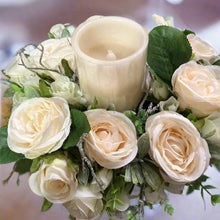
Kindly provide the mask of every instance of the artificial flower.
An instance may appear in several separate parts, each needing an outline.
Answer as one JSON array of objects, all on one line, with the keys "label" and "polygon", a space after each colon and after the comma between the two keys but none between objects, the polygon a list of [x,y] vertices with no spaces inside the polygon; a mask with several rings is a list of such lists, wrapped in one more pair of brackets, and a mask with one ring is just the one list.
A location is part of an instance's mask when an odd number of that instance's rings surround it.
[{"label": "artificial flower", "polygon": [[63,38],[59,39],[49,39],[45,41],[42,42],[37,48],[32,51],[31,51],[30,55],[28,59],[29,64],[31,67],[40,68],[34,70],[41,74],[46,74],[55,79],[59,76],[61,72],[64,73],[64,70],[61,63],[62,59],[63,59],[67,60],[70,68],[71,68],[74,72],[76,68],[75,59],[75,54],[73,48],[71,47],[70,40],[69,38]]},{"label": "artificial flower", "polygon": [[[202,175],[205,171],[209,165],[210,155],[207,143],[200,135],[199,133],[192,123],[186,118],[179,114],[175,112],[163,111],[151,116],[147,119],[146,126],[146,132],[148,133],[150,141],[150,154],[152,158],[159,166],[162,171],[168,176],[167,181],[173,183],[186,183],[194,181]],[[172,182],[168,180],[168,178],[172,180]]]},{"label": "artificial flower", "polygon": [[124,166],[130,162],[134,159],[137,153],[137,147],[136,132],[135,128],[133,124],[124,114],[114,111],[108,111],[101,109],[96,109],[94,110],[90,110],[85,113],[89,121],[91,128],[91,130],[86,138],[85,143],[85,149],[86,153],[90,158],[94,160],[102,166],[109,169],[116,169]]},{"label": "artificial flower", "polygon": [[172,111],[176,112],[179,106],[179,103],[174,96],[171,96],[170,98],[165,101],[161,101],[159,102],[160,110],[161,111]]},{"label": "artificial flower", "polygon": [[170,26],[173,27],[174,26],[173,22],[173,18],[171,17],[166,18],[168,19],[163,19],[165,18],[156,14],[153,14],[152,16],[157,24],[160,25]]},{"label": "artificial flower", "polygon": [[205,120],[205,124],[204,125],[200,130],[202,137],[203,137],[209,142],[212,144],[217,145],[215,146],[220,147],[220,112],[214,112],[209,115],[209,116],[204,119]]},{"label": "artificial flower", "polygon": [[72,35],[75,29],[76,28],[72,25],[68,24],[55,24],[57,25],[53,25],[50,30],[49,34],[51,35],[52,33],[52,37],[56,39],[59,39],[63,37],[63,32],[64,30],[68,31],[68,34]]},{"label": "artificial flower", "polygon": [[180,66],[174,73],[172,77],[172,83],[173,89],[177,96],[182,110],[186,109],[190,109],[197,116],[203,116],[208,115],[215,111],[220,111],[220,66],[211,65],[207,66],[199,65],[195,61],[191,61],[187,63]]},{"label": "artificial flower", "polygon": [[57,97],[61,97],[65,99],[68,103],[73,105],[76,104],[80,103],[81,104],[85,104],[86,102],[85,98],[83,98],[82,93],[80,90],[79,86],[75,83],[71,81],[70,80],[68,77],[60,75],[60,76],[57,77],[55,81],[51,83],[51,91],[53,96]]},{"label": "artificial flower", "polygon": [[152,91],[155,98],[160,101],[165,100],[168,98],[170,93],[169,92],[168,88],[165,84],[160,82],[156,80],[155,79],[152,85]]},{"label": "artificial flower", "polygon": [[69,134],[70,130],[71,121],[69,108],[68,104],[64,99],[56,97],[51,98],[37,98],[29,99],[21,103],[18,107],[14,109],[11,115],[8,126],[8,145],[11,150],[15,152],[24,154],[28,158],[32,159],[37,157],[41,155],[55,151],[62,147],[62,144]]},{"label": "artificial flower", "polygon": [[47,163],[43,163],[39,169],[39,170],[31,174],[29,178],[29,185],[32,191],[36,194],[44,197],[49,201],[53,203],[64,203],[69,201],[72,200],[75,195],[77,189],[78,183],[77,179],[76,178],[76,173],[67,167],[67,163],[65,158],[61,159],[55,158],[52,163],[48,164]]},{"label": "artificial flower", "polygon": [[[64,206],[69,212],[72,216],[78,219],[95,219],[101,212],[103,208],[102,195],[102,194],[98,185],[96,181],[93,179],[91,183],[86,186],[80,185],[77,189],[74,199],[64,204]],[[113,177],[112,171],[107,169],[103,168],[96,174],[98,178],[102,181],[103,185],[103,190],[105,190],[109,185],[112,180],[112,175]]]},{"label": "artificial flower", "polygon": [[16,55],[12,60],[10,64],[7,66],[5,70],[4,70],[6,75],[9,76],[11,81],[20,84],[18,85],[22,85],[22,82],[24,82],[24,77],[35,76],[36,74],[30,70],[24,67],[24,65],[22,65],[22,63],[21,59],[19,55]]},{"label": "artificial flower", "polygon": [[194,55],[193,59],[196,61],[202,60],[207,64],[212,64],[220,58],[218,52],[211,45],[206,42],[202,40],[197,36],[193,34],[189,34],[188,33],[187,38],[192,48]]}]

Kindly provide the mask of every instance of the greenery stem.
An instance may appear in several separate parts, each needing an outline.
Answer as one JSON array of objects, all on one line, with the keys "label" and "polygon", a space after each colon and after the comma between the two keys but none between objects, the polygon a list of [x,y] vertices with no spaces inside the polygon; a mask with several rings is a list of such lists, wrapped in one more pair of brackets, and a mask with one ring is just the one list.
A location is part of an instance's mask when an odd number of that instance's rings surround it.
[{"label": "greenery stem", "polygon": [[204,190],[211,196],[213,195],[201,184],[200,184],[203,190]]},{"label": "greenery stem", "polygon": [[81,137],[77,145],[78,148],[81,155],[82,159],[87,165],[90,170],[93,177],[97,183],[100,188],[100,189],[103,193],[104,189],[104,185],[100,178],[96,175],[91,162],[85,154],[83,147],[84,138],[88,135],[85,132]]}]

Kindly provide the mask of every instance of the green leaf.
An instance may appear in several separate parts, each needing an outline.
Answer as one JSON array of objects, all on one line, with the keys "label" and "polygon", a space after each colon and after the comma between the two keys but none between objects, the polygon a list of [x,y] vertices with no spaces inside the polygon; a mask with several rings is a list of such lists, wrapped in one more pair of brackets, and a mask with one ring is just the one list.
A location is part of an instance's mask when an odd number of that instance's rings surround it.
[{"label": "green leaf", "polygon": [[107,108],[108,111],[115,111],[115,105],[112,103],[110,103]]},{"label": "green leaf", "polygon": [[81,166],[80,167],[79,171],[77,175],[77,180],[78,180],[80,184],[85,185],[88,183],[89,177],[89,173],[90,175],[89,169],[85,163]]},{"label": "green leaf", "polygon": [[14,92],[19,91],[21,90],[21,87],[20,86],[13,83],[14,84],[9,85],[16,91]]},{"label": "green leaf", "polygon": [[44,80],[39,80],[39,86],[40,96],[43,97],[52,97],[51,93],[50,92],[49,88],[45,82]]},{"label": "green leaf", "polygon": [[201,189],[201,196],[204,201],[204,191],[202,187]]},{"label": "green leaf", "polygon": [[141,167],[139,163],[132,163],[131,166],[131,175],[133,184],[143,184],[145,181],[142,171]]},{"label": "green leaf", "polygon": [[98,108],[98,102],[96,98],[97,97],[95,97],[91,106],[90,109],[94,109]]},{"label": "green leaf", "polygon": [[209,151],[211,155],[212,161],[214,159],[220,162],[220,147],[214,145],[210,143],[208,143],[209,149]]},{"label": "green leaf", "polygon": [[0,128],[0,164],[5,164],[13,162],[18,160],[24,157],[24,155],[23,154],[19,154],[14,152],[10,150],[7,143],[7,139],[8,133],[7,131],[8,127],[6,126]]},{"label": "green leaf", "polygon": [[73,78],[72,77],[74,73],[72,69],[70,67],[67,60],[63,59],[62,58],[61,63],[64,69],[65,73],[65,75],[69,77],[69,78]]},{"label": "green leaf", "polygon": [[33,161],[30,169],[31,173],[33,173],[39,170],[39,169],[43,162],[41,159],[41,157],[37,157],[39,158],[35,158]]},{"label": "green leaf", "polygon": [[45,198],[42,206],[41,209],[42,212],[48,211],[51,207],[53,204],[54,203],[52,203],[46,199]]},{"label": "green leaf", "polygon": [[55,39],[55,36],[50,32],[49,31],[48,36],[50,39]]},{"label": "green leaf", "polygon": [[125,173],[125,178],[124,176],[125,182],[132,182],[131,171],[131,164],[129,164],[126,166]]},{"label": "green leaf", "polygon": [[140,138],[139,138],[137,143],[138,147],[138,157],[140,158],[144,158],[147,154],[150,148],[149,137],[147,133],[143,133],[145,134],[142,134]]},{"label": "green leaf", "polygon": [[220,59],[218,60],[214,63],[212,64],[215,65],[220,66]]},{"label": "green leaf", "polygon": [[158,77],[170,85],[172,76],[174,72],[180,65],[189,61],[191,57],[192,53],[192,49],[184,33],[181,31],[175,28],[167,26],[156,26],[149,34],[149,40],[147,52],[147,61],[151,69],[155,72]]},{"label": "green leaf", "polygon": [[159,172],[158,168],[154,166],[155,165],[148,163],[142,162],[140,163],[141,165],[142,171],[145,181],[154,191],[159,189],[162,183],[162,179]]},{"label": "green leaf", "polygon": [[31,171],[30,170],[30,169],[32,162],[33,161],[25,158],[23,159],[21,159],[17,161],[16,162],[13,167],[13,168],[8,177],[4,180],[3,179],[3,184],[9,183],[8,182],[16,171],[18,174],[17,183],[19,186],[19,176],[24,174]]},{"label": "green leaf", "polygon": [[86,111],[87,109],[88,108],[84,105],[79,103],[77,103],[73,105],[71,104],[69,104],[70,109],[76,109],[82,111]]},{"label": "green leaf", "polygon": [[85,133],[89,133],[90,129],[91,129],[87,118],[85,114],[79,110],[73,109],[71,111],[72,122],[70,135],[68,137],[63,146],[64,149],[68,149],[70,147],[76,146],[79,141],[81,136]]},{"label": "green leaf", "polygon": [[24,86],[24,91],[25,97],[27,97],[29,99],[37,97],[40,97],[40,95],[38,91],[33,87],[28,85]]},{"label": "green leaf", "polygon": [[211,202],[214,207],[217,203],[220,203],[220,194],[215,194],[217,195],[212,195],[211,198]]},{"label": "green leaf", "polygon": [[[188,189],[186,194],[188,195],[190,194],[195,190],[199,190],[201,186],[201,185],[203,182],[207,182],[206,181],[209,177],[205,175],[200,176],[197,180],[196,180],[193,182],[189,184]],[[207,185],[208,187],[210,186],[208,185]]]},{"label": "green leaf", "polygon": [[76,166],[70,158],[68,158],[67,161],[67,167],[74,172],[77,172],[77,167]]},{"label": "green leaf", "polygon": [[172,216],[174,212],[174,209],[171,204],[166,204],[164,208],[164,212],[165,211],[170,215]]},{"label": "green leaf", "polygon": [[194,187],[191,185],[189,185],[189,186],[186,193],[187,195],[191,194],[194,190]]},{"label": "green leaf", "polygon": [[46,74],[42,73],[43,74],[38,74],[39,78],[49,83],[51,83],[55,81],[53,78]]},{"label": "green leaf", "polygon": [[[50,164],[56,159],[62,159],[60,160],[65,159],[66,161],[66,156],[65,156],[63,151],[61,150],[57,150],[59,151],[55,151],[55,152],[44,155],[41,156],[34,159],[32,163],[30,171],[32,172],[30,173],[33,173],[39,170],[39,169],[42,164],[43,163]],[[68,163],[68,160],[67,161]]]},{"label": "green leaf", "polygon": [[76,218],[71,215],[69,215],[69,219],[72,220],[76,220]]},{"label": "green leaf", "polygon": [[70,37],[71,37],[71,35],[67,28],[63,29],[61,36],[61,38]]},{"label": "green leaf", "polygon": [[205,189],[216,189],[216,187],[211,185],[207,185],[203,186]]},{"label": "green leaf", "polygon": [[19,175],[26,174],[24,173],[30,172],[30,169],[32,164],[32,160],[24,158],[19,160],[15,163],[14,171],[15,169],[15,172],[19,173]]},{"label": "green leaf", "polygon": [[121,200],[117,199],[116,198],[116,203],[120,205],[121,206],[125,205],[124,204]]},{"label": "green leaf", "polygon": [[195,36],[195,32],[192,31],[188,29],[186,29],[182,32],[187,36],[189,34],[194,34]]},{"label": "green leaf", "polygon": [[13,98],[14,93],[15,95],[15,90],[11,87],[7,89],[4,93],[4,97],[7,98]]}]

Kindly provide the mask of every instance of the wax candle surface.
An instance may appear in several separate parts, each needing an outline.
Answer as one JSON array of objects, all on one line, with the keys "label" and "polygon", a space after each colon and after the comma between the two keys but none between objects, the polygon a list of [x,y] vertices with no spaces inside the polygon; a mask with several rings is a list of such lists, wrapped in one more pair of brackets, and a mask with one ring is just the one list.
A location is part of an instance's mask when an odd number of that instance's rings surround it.
[{"label": "wax candle surface", "polygon": [[146,59],[147,35],[144,29],[137,23],[127,18],[110,16],[104,17],[105,16],[94,19],[90,19],[82,24],[76,29],[72,38],[72,44],[76,54],[76,60],[80,86],[84,95],[91,104],[96,96],[99,107],[107,108],[110,103],[115,104],[116,110],[121,111],[133,109],[137,106],[143,94],[143,87],[145,83],[146,75]]},{"label": "wax candle surface", "polygon": [[98,45],[94,47],[88,49],[87,55],[93,58],[101,60],[117,60],[125,58],[129,56],[135,52],[133,48],[126,47],[122,45],[111,43],[113,44],[107,45]]}]

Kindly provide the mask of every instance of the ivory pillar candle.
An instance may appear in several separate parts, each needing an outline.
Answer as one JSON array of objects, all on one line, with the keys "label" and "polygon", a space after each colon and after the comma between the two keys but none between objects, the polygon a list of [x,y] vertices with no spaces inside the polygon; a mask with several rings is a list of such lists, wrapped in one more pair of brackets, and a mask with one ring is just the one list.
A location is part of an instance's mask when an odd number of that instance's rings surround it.
[{"label": "ivory pillar candle", "polygon": [[91,104],[96,96],[99,107],[107,108],[110,103],[113,103],[118,111],[130,110],[135,108],[137,106],[143,95],[143,87],[145,83],[146,75],[146,51],[148,39],[145,31],[142,26],[132,20],[123,17],[107,16],[99,16],[101,17],[91,18],[81,24],[75,31],[72,38],[72,43],[76,56],[76,62],[80,86],[84,95]]}]

